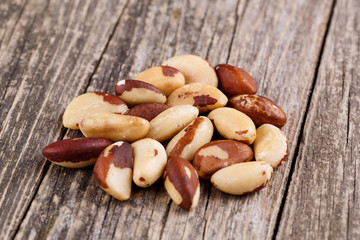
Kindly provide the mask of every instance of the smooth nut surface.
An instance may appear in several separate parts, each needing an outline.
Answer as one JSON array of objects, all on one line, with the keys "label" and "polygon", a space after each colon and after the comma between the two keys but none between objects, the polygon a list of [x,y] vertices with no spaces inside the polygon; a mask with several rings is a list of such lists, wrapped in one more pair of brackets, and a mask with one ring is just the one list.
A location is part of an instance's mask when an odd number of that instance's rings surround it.
[{"label": "smooth nut surface", "polygon": [[83,134],[87,137],[105,137],[113,141],[135,141],[139,139],[144,137],[148,132],[150,127],[150,123],[146,120],[142,118],[134,116],[114,114],[115,113],[98,113],[90,116],[84,119],[80,123],[80,129]]},{"label": "smooth nut surface", "polygon": [[212,120],[217,130],[224,138],[232,140],[236,140],[248,144],[252,144],[255,139],[256,135],[256,129],[254,124],[252,120],[248,116],[241,112],[232,108],[225,107],[219,108],[214,110],[209,113],[208,118]]},{"label": "smooth nut surface", "polygon": [[272,167],[278,167],[282,162],[286,161],[288,154],[288,145],[286,137],[282,131],[278,128],[270,124],[264,124],[257,129],[257,136],[254,142],[254,149],[255,157],[256,161],[264,161],[270,163]]},{"label": "smooth nut surface", "polygon": [[191,164],[186,160],[176,156],[171,158],[170,158],[166,166],[164,177],[164,185],[166,190],[171,198],[176,204],[185,209],[192,209],[196,207],[198,203],[200,195],[200,185],[197,173]]},{"label": "smooth nut surface", "polygon": [[245,162],[249,161],[253,159],[253,152],[251,148],[247,145],[243,143],[237,141],[231,140],[217,140],[204,145],[197,151],[193,160],[193,165],[197,172],[200,177],[206,179],[210,178],[215,172],[225,167],[238,163]]},{"label": "smooth nut surface", "polygon": [[166,103],[171,106],[182,105],[189,104],[187,105],[192,105],[198,108],[201,113],[209,111],[226,105],[228,101],[227,97],[218,89],[209,85],[201,83],[190,83],[192,84],[187,84],[177,89],[170,94]]},{"label": "smooth nut surface", "polygon": [[113,95],[105,93],[99,92],[94,92],[90,93],[86,93],[79,96],[72,100],[65,110],[63,117],[63,126],[75,130],[79,130],[79,124],[82,119],[95,113],[102,112],[110,112],[124,114],[128,109],[128,108],[124,101]]},{"label": "smooth nut surface", "polygon": [[198,56],[192,55],[180,55],[182,56],[177,56],[169,59],[165,61],[162,65],[171,66],[177,69],[184,75],[186,83],[191,83],[198,82],[207,84],[212,86],[217,87],[218,83],[218,79],[216,73],[214,69],[209,62],[202,58]]},{"label": "smooth nut surface", "polygon": [[168,66],[157,66],[150,68],[142,72],[137,76],[136,75],[135,80],[140,80],[149,83],[153,85],[159,89],[167,96],[173,91],[178,88],[184,85],[185,83],[185,78],[183,74],[178,70],[175,68]]},{"label": "smooth nut surface", "polygon": [[202,146],[210,141],[212,137],[213,133],[213,126],[210,120],[206,117],[201,116],[195,119],[187,126],[171,139],[166,148],[166,151],[169,157],[178,156],[187,160],[190,161],[192,160],[197,150]]},{"label": "smooth nut surface", "polygon": [[215,68],[220,84],[220,89],[228,96],[234,96],[240,94],[255,94],[257,91],[257,85],[254,79],[244,70],[240,68],[227,64],[218,64]]},{"label": "smooth nut surface", "polygon": [[172,107],[162,112],[152,120],[150,122],[150,129],[146,137],[155,139],[160,142],[171,139],[175,135],[180,131],[199,115],[199,110],[195,107],[188,105],[181,105]]},{"label": "smooth nut surface", "polygon": [[167,105],[160,103],[143,103],[145,104],[140,104],[130,109],[126,114],[126,115],[137,116],[145,119],[149,121],[150,121],[162,112],[167,109],[171,107]]},{"label": "smooth nut surface", "polygon": [[269,181],[272,177],[273,169],[269,163],[259,161],[251,162],[239,163],[223,168],[216,172],[212,175],[211,180],[212,184],[219,190],[230,194],[239,195],[251,193],[259,190],[266,186]]},{"label": "smooth nut surface", "polygon": [[269,99],[265,97],[245,94],[246,95],[240,95],[233,97],[230,101],[230,105],[236,109],[244,113],[250,117],[254,122],[256,126],[260,126],[263,124],[268,123],[276,126],[280,128],[285,125],[286,121],[286,115],[284,111],[275,103]]},{"label": "smooth nut surface", "polygon": [[133,180],[136,185],[140,187],[147,187],[151,185],[157,181],[162,175],[164,171],[167,161],[167,157],[166,152],[162,144],[155,140],[150,138],[146,138],[137,141],[131,144],[134,154],[134,167]]},{"label": "smooth nut surface", "polygon": [[50,144],[43,148],[42,153],[48,160],[52,162],[61,166],[72,168],[77,168],[86,167],[94,164],[96,160],[102,151],[113,142],[105,138],[74,138],[72,139],[67,139],[58,141]]},{"label": "smooth nut surface", "polygon": [[129,199],[131,194],[133,161],[133,154],[131,146],[128,142],[119,141],[107,147],[100,155],[94,167],[93,175],[96,182],[101,188],[114,197],[120,200],[125,200]]},{"label": "smooth nut surface", "polygon": [[166,96],[157,88],[149,83],[137,80],[133,80],[127,79],[129,80],[121,80],[116,84],[115,88],[115,92],[117,96],[129,105],[133,106],[138,104],[145,103],[166,103]]}]

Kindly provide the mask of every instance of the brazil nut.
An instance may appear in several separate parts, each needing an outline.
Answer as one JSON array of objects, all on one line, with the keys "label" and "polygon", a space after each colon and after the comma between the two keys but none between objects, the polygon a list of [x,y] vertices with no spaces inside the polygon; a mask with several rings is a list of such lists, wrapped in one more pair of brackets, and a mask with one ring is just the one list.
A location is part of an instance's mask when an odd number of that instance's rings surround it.
[{"label": "brazil nut", "polygon": [[162,112],[167,109],[171,107],[167,105],[160,103],[145,103],[132,107],[126,114],[126,115],[137,116],[145,119],[149,121],[150,121]]}]

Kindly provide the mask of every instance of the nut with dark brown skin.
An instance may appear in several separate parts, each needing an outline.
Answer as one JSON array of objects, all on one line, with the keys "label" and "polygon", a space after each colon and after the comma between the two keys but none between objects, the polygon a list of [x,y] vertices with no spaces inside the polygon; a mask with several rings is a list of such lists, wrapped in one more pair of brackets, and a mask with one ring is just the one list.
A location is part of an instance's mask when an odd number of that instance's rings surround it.
[{"label": "nut with dark brown skin", "polygon": [[133,153],[131,145],[127,142],[119,141],[107,147],[100,155],[94,167],[94,177],[97,184],[105,191],[114,197],[120,200],[126,200],[130,198],[131,192],[132,181],[133,163]]},{"label": "nut with dark brown skin", "polygon": [[220,84],[220,88],[228,97],[234,96],[240,94],[253,94],[257,92],[257,86],[255,80],[244,70],[240,68],[227,64],[218,64],[215,68]]},{"label": "nut with dark brown skin", "polygon": [[117,96],[129,105],[134,106],[143,103],[148,103],[152,102],[161,103],[166,103],[166,96],[162,93],[163,92],[151,84],[142,81],[136,80],[126,79],[128,80],[122,80],[117,83],[115,87],[115,92]]},{"label": "nut with dark brown skin", "polygon": [[149,121],[150,121],[162,112],[167,109],[171,107],[167,105],[160,103],[143,103],[145,104],[140,104],[130,109],[126,114],[127,115],[135,116],[143,118]]},{"label": "nut with dark brown skin", "polygon": [[215,187],[223,192],[235,195],[241,195],[250,193],[258,191],[267,185],[272,176],[273,170],[270,164],[265,162],[259,161],[252,161],[250,162],[246,162],[234,164],[230,166],[221,169],[213,174],[211,178],[211,181],[214,186]]},{"label": "nut with dark brown skin", "polygon": [[191,164],[186,160],[180,157],[175,156],[170,158],[165,169],[164,178],[164,185],[169,195],[176,204],[185,209],[192,209],[196,207],[198,203],[200,195],[200,185],[197,173]]},{"label": "nut with dark brown skin", "polygon": [[240,95],[233,97],[230,101],[230,105],[234,108],[244,113],[252,119],[256,126],[260,126],[263,124],[268,123],[276,126],[280,128],[285,125],[286,121],[286,115],[284,111],[275,103],[271,100],[265,97],[255,95],[246,94]]},{"label": "nut with dark brown skin", "polygon": [[204,145],[197,151],[193,160],[193,164],[198,173],[201,178],[207,179],[211,177],[215,172],[225,167],[238,163],[245,162],[249,161],[253,159],[253,152],[251,148],[247,145],[243,143],[237,141],[231,140],[217,140]]},{"label": "nut with dark brown skin", "polygon": [[52,143],[48,145],[42,150],[42,154],[50,161],[61,166],[72,168],[80,168],[89,166],[94,164],[96,160],[102,151],[113,142],[105,138],[74,138],[72,139],[68,139],[62,140]]},{"label": "nut with dark brown skin", "polygon": [[95,113],[104,112],[109,112],[121,114],[125,113],[128,109],[128,108],[124,101],[113,95],[107,93],[99,92],[95,92],[91,93],[86,93],[79,96],[72,100],[65,110],[63,117],[63,125],[68,128],[78,131],[80,122],[82,119]]}]

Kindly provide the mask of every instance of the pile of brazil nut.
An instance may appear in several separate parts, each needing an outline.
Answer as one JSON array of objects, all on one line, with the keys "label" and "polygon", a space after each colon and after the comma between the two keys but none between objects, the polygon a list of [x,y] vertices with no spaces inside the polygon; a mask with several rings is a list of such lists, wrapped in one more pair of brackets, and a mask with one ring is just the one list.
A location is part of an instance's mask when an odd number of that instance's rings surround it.
[{"label": "pile of brazil nut", "polygon": [[108,93],[98,92],[85,93],[72,100],[65,110],[63,117],[63,125],[67,128],[81,131],[85,137],[61,140],[47,145],[42,151],[43,155],[54,163],[65,167],[76,168],[86,167],[95,164],[93,174],[96,183],[105,191],[120,200],[129,200],[133,181],[138,187],[149,187],[163,176],[164,186],[170,197],[176,204],[185,209],[192,209],[197,206],[200,194],[199,176],[204,179],[209,179],[216,188],[226,193],[237,195],[247,194],[261,189],[268,183],[272,176],[273,169],[286,160],[288,153],[287,139],[280,129],[286,122],[286,114],[277,104],[265,97],[256,95],[257,85],[253,78],[244,70],[228,64],[220,64],[213,68],[208,61],[193,55],[181,55],[167,60],[162,65],[147,69],[134,78],[119,81],[114,88],[116,96]]}]

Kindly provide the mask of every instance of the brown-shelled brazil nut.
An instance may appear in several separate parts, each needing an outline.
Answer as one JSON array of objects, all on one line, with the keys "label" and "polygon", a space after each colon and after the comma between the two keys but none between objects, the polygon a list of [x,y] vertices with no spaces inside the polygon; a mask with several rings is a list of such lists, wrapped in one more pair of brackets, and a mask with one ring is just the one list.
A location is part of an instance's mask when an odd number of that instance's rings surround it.
[{"label": "brown-shelled brazil nut", "polygon": [[140,117],[126,115],[122,115],[111,113],[96,113],[80,121],[80,129],[84,136],[89,137],[105,137],[113,141],[128,141],[132,142],[142,138],[147,134],[150,128],[150,124],[147,120]]},{"label": "brown-shelled brazil nut", "polygon": [[144,103],[133,107],[126,113],[127,115],[136,116],[143,118],[149,121],[150,121],[162,112],[167,109],[171,107],[167,105],[160,103]]},{"label": "brown-shelled brazil nut", "polygon": [[98,112],[110,112],[122,114],[126,112],[128,108],[124,101],[113,95],[105,93],[99,92],[94,92],[90,93],[86,93],[79,96],[72,100],[65,110],[63,117],[63,126],[74,130],[78,130],[80,121],[84,118]]},{"label": "brown-shelled brazil nut", "polygon": [[254,149],[255,157],[256,161],[264,161],[269,163],[272,167],[276,167],[282,164],[282,162],[286,161],[288,154],[288,146],[287,139],[283,132],[278,128],[270,124],[264,124],[257,129],[257,136],[254,142]]},{"label": "brown-shelled brazil nut", "polygon": [[155,139],[159,142],[169,140],[186,126],[199,115],[199,111],[197,108],[190,105],[178,105],[180,106],[175,106],[168,109],[160,113],[160,114],[150,121],[150,129],[146,137]]},{"label": "brown-shelled brazil nut", "polygon": [[52,162],[61,166],[72,168],[77,168],[86,167],[94,164],[96,160],[102,151],[113,142],[105,138],[74,138],[72,139],[67,139],[58,141],[50,144],[43,148],[42,153],[46,158]]},{"label": "brown-shelled brazil nut", "polygon": [[226,139],[235,140],[248,144],[252,144],[256,137],[256,129],[254,124],[252,120],[248,116],[241,112],[233,108],[224,107],[213,110],[209,113],[208,118],[214,123],[215,127],[220,134]]},{"label": "brown-shelled brazil nut", "polygon": [[260,126],[263,124],[268,123],[276,126],[280,128],[285,125],[286,121],[286,115],[284,111],[275,103],[271,100],[265,97],[253,95],[245,94],[243,95],[239,95],[234,97],[230,99],[230,105],[234,108],[244,113],[250,117],[254,122],[256,126]]},{"label": "brown-shelled brazil nut", "polygon": [[115,88],[115,92],[117,96],[129,105],[133,106],[138,104],[145,103],[153,102],[160,103],[166,103],[166,96],[157,88],[149,83],[137,80],[132,80],[128,79],[126,80],[121,80],[116,84]]},{"label": "brown-shelled brazil nut", "polygon": [[215,87],[206,84],[200,83],[191,83],[177,89],[170,94],[166,103],[171,106],[182,105],[189,104],[187,105],[192,105],[198,108],[201,113],[209,111],[227,105],[228,99],[220,90]]},{"label": "brown-shelled brazil nut", "polygon": [[200,185],[197,173],[191,164],[186,160],[177,156],[175,156],[170,158],[166,166],[164,176],[164,185],[167,192],[171,198],[174,202],[176,204],[185,209],[194,209],[197,205],[199,200],[200,194]]},{"label": "brown-shelled brazil nut", "polygon": [[133,154],[131,146],[128,142],[118,141],[111,145],[106,148],[100,155],[94,167],[93,175],[96,182],[101,188],[112,196],[122,201],[130,198],[131,192],[132,181],[133,163]]},{"label": "brown-shelled brazil nut", "polygon": [[253,94],[257,92],[257,85],[254,79],[244,70],[240,68],[227,64],[218,64],[215,68],[219,81],[219,88],[228,96],[234,96],[240,94]]},{"label": "brown-shelled brazil nut", "polygon": [[167,161],[167,155],[165,149],[162,144],[155,140],[150,138],[145,138],[137,141],[131,144],[134,154],[134,167],[133,180],[136,185],[140,187],[147,187],[151,185],[157,181],[162,175],[164,171]]},{"label": "brown-shelled brazil nut", "polygon": [[271,178],[272,177],[273,169],[269,163],[258,161],[251,161],[249,162],[239,163],[223,168],[216,172],[212,175],[211,180],[212,184],[218,189],[223,192],[235,195],[241,195],[250,193],[255,192],[265,187]]},{"label": "brown-shelled brazil nut", "polygon": [[191,83],[198,82],[207,84],[212,86],[217,87],[218,83],[218,79],[216,73],[214,69],[209,62],[202,58],[198,56],[192,55],[182,55],[180,56],[176,56],[165,61],[162,65],[170,66],[177,69],[184,75],[186,83]]},{"label": "brown-shelled brazil nut", "polygon": [[140,80],[149,83],[153,85],[159,89],[167,96],[173,91],[178,88],[184,85],[185,83],[185,77],[180,71],[173,67],[169,66],[156,66],[151,68],[150,68],[142,72],[137,76],[136,75],[135,80]]},{"label": "brown-shelled brazil nut", "polygon": [[231,140],[217,140],[204,145],[196,152],[193,162],[194,167],[197,171],[198,175],[202,178],[207,179],[211,177],[215,172],[225,167],[238,163],[245,162],[249,161],[253,159],[253,152],[251,148],[247,145],[243,143],[237,141]]},{"label": "brown-shelled brazil nut", "polygon": [[171,139],[166,148],[166,151],[169,157],[178,156],[190,161],[192,160],[197,150],[206,143],[210,142],[213,134],[213,126],[210,120],[206,117],[201,116],[195,119],[187,126]]}]

